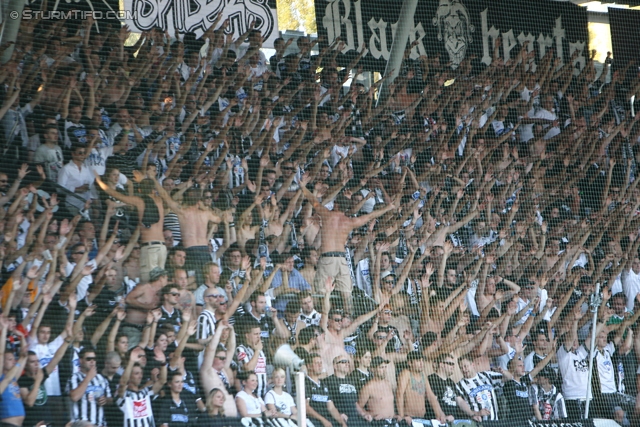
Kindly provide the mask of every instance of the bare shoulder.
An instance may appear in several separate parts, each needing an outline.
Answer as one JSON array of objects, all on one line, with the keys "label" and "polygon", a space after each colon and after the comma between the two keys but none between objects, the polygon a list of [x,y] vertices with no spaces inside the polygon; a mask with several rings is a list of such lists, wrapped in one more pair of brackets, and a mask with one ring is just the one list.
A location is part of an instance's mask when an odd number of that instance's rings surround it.
[{"label": "bare shoulder", "polygon": [[411,374],[409,370],[408,369],[404,369],[400,374],[398,377],[398,379],[399,383],[400,381],[407,380],[410,376]]},{"label": "bare shoulder", "polygon": [[222,212],[216,209],[216,210],[209,209],[208,211],[209,215],[209,220],[213,222],[221,222],[222,220]]},{"label": "bare shoulder", "polygon": [[375,381],[369,381],[362,387],[361,392],[361,394],[368,394],[373,387],[373,382]]}]

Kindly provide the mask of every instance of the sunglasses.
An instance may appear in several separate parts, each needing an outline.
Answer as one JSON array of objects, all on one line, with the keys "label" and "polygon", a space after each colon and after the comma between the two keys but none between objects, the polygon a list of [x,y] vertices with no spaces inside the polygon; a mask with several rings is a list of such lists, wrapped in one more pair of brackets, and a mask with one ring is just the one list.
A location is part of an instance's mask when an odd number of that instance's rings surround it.
[{"label": "sunglasses", "polygon": [[384,310],[383,313],[386,314],[391,314],[394,312],[391,310]]},{"label": "sunglasses", "polygon": [[171,292],[168,294],[175,297],[180,295],[180,293],[176,292]]},{"label": "sunglasses", "polygon": [[216,356],[216,359],[223,361],[226,361],[226,357],[222,356]]},{"label": "sunglasses", "polygon": [[381,336],[376,336],[375,339],[378,340],[382,340],[386,339],[386,334],[385,336],[379,335]]},{"label": "sunglasses", "polygon": [[95,361],[96,359],[96,357],[85,357],[85,360],[88,361]]},{"label": "sunglasses", "polygon": [[5,179],[4,180],[0,180],[0,182],[6,183],[9,181]]},{"label": "sunglasses", "polygon": [[81,254],[82,255],[86,253],[83,251],[81,252],[73,252],[73,254]]},{"label": "sunglasses", "polygon": [[347,360],[340,360],[335,363],[337,364],[347,364],[350,362]]}]

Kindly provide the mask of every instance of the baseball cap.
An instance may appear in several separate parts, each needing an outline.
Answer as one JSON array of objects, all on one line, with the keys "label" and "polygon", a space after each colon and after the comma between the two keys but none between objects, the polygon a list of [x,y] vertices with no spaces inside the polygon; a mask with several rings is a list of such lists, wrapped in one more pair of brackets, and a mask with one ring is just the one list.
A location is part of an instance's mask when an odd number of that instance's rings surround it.
[{"label": "baseball cap", "polygon": [[544,377],[546,378],[552,383],[556,381],[556,375],[555,371],[551,368],[547,366],[541,370],[538,374],[539,377]]},{"label": "baseball cap", "polygon": [[372,359],[370,367],[372,368],[376,368],[380,366],[381,365],[386,364],[390,363],[388,362],[390,361],[383,358],[381,356],[377,356]]},{"label": "baseball cap", "polygon": [[393,276],[395,279],[396,275],[396,274],[391,271],[386,271],[381,275],[381,279],[383,279],[389,276]]},{"label": "baseball cap", "polygon": [[153,282],[164,276],[168,276],[167,271],[158,267],[155,267],[150,271],[149,276],[149,282]]}]

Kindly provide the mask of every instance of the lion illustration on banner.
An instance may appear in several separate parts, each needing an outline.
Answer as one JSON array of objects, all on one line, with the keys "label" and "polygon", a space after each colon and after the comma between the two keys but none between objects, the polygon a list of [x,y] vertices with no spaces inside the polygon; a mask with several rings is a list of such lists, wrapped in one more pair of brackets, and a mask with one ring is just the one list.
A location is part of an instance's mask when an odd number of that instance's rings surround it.
[{"label": "lion illustration on banner", "polygon": [[465,58],[468,45],[473,41],[471,33],[475,31],[474,27],[471,23],[467,8],[458,0],[440,0],[436,15],[432,21],[433,25],[438,27],[438,40],[444,42],[447,51],[453,68],[457,68]]}]

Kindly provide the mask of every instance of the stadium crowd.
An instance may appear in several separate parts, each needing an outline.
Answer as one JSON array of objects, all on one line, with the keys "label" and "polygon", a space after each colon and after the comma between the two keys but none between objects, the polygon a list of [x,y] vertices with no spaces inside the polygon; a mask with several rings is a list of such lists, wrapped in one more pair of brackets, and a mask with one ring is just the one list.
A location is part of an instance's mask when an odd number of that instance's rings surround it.
[{"label": "stadium crowd", "polygon": [[[398,77],[387,86],[389,95],[378,100],[382,79],[368,87],[359,78],[358,57],[346,67],[337,67],[340,39],[314,56],[309,38],[275,42],[276,54],[266,59],[260,32],[251,28],[237,39],[223,33],[228,23],[218,21],[200,38],[172,35],[153,28],[130,46],[128,28],[103,23],[35,20],[23,21],[9,61],[0,67],[3,88],[0,179],[1,340],[0,425],[171,427],[242,425],[296,426],[295,372],[305,371],[306,416],[314,427],[430,425],[430,420],[579,420],[590,402],[589,417],[611,418],[625,426],[635,422],[640,334],[636,327],[640,312],[640,196],[636,178],[640,130],[630,101],[640,88],[634,67],[597,74],[592,55],[582,69],[556,58],[554,48],[539,56],[526,45],[507,63],[496,55],[491,66],[476,72],[469,57],[455,71],[439,57],[411,59],[409,45]],[[598,288],[602,299],[596,320],[590,309]],[[591,394],[587,396],[590,359],[594,364]]]}]

